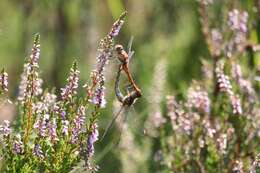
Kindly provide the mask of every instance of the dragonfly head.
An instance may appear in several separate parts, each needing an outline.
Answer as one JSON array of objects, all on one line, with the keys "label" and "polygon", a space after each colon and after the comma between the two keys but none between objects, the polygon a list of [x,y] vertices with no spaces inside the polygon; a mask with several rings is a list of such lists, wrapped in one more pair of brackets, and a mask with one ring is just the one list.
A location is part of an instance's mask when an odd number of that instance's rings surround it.
[{"label": "dragonfly head", "polygon": [[115,50],[119,53],[121,53],[124,49],[122,45],[118,44],[116,45],[115,46]]}]

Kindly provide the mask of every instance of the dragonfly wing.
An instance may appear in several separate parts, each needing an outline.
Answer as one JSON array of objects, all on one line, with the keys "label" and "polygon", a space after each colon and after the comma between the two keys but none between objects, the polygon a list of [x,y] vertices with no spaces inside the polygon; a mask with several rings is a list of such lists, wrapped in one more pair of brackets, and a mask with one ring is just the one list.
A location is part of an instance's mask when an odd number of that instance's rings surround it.
[{"label": "dragonfly wing", "polygon": [[128,53],[129,61],[130,61],[133,56],[134,52],[135,51],[132,51]]},{"label": "dragonfly wing", "polygon": [[127,46],[128,50],[128,53],[132,52],[131,51],[133,41],[134,37],[132,35],[128,43],[128,48]]},{"label": "dragonfly wing", "polygon": [[119,134],[118,141],[117,140],[116,146],[119,145],[121,140],[122,134],[124,134],[124,131],[127,130],[127,119],[129,111],[128,107],[126,107],[124,113],[123,117],[122,117],[118,123]]},{"label": "dragonfly wing", "polygon": [[147,113],[147,111],[144,111],[138,112],[133,105],[128,109],[132,109],[130,110],[133,115],[132,117],[131,115],[131,122],[129,123],[129,127],[133,133],[134,135],[139,136],[143,136],[145,135],[144,118],[144,117]]},{"label": "dragonfly wing", "polygon": [[129,61],[130,61],[134,53],[134,51],[132,51],[132,45],[134,37],[132,35],[128,43],[128,53]]},{"label": "dragonfly wing", "polygon": [[116,120],[122,112],[124,108],[124,106],[122,106],[118,112],[113,118],[107,127],[106,127],[105,131],[102,136],[101,141],[102,141],[105,136],[110,128],[112,127]]}]

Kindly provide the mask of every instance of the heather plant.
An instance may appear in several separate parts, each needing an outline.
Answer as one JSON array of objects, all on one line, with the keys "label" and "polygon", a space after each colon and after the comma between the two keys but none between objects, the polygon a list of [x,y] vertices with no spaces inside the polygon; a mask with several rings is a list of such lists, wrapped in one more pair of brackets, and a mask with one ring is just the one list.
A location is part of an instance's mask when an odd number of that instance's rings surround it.
[{"label": "heather plant", "polygon": [[[100,113],[100,109],[106,107],[105,92],[105,68],[114,51],[114,39],[118,34],[123,24],[126,13],[123,13],[113,25],[111,30],[100,42],[98,47],[96,68],[90,74],[91,82],[87,83],[83,86],[85,89],[85,95],[80,95],[77,91],[79,87],[79,73],[77,61],[73,62],[68,76],[66,85],[62,88],[56,91],[42,88],[43,81],[40,77],[39,73],[40,71],[38,62],[40,57],[40,35],[36,33],[30,55],[26,60],[21,78],[18,97],[13,102],[17,108],[17,120],[10,122],[6,119],[0,127],[0,137],[1,143],[0,148],[1,172],[69,172],[79,163],[83,162],[84,169],[94,173],[98,168],[94,162],[94,144],[99,139],[98,124],[98,117]],[[1,102],[7,101],[8,81],[8,74],[3,70],[0,75],[0,86]]]},{"label": "heather plant", "polygon": [[232,172],[241,173],[246,172],[255,173],[260,171],[259,155],[260,149],[259,129],[260,125],[259,92],[259,86],[256,81],[257,75],[256,71],[257,65],[256,55],[258,50],[258,45],[252,37],[252,33],[255,33],[254,28],[249,22],[250,16],[246,11],[238,9],[234,7],[227,12],[223,12],[224,21],[218,21],[218,25],[211,18],[213,14],[209,13],[215,1],[199,1],[202,31],[208,47],[210,59],[202,61],[202,76],[200,80],[193,80],[183,99],[179,99],[172,95],[166,96],[166,111],[163,116],[161,110],[153,111],[153,116],[152,120],[155,132],[148,134],[154,138],[154,147],[158,149],[154,153],[155,167],[164,172],[199,172],[203,173],[212,172]]}]

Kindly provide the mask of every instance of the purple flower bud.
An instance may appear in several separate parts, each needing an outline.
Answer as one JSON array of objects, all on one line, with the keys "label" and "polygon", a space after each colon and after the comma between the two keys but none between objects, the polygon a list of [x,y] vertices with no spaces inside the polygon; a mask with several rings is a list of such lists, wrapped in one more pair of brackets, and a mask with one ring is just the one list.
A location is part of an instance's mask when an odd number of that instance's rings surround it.
[{"label": "purple flower bud", "polygon": [[47,107],[49,108],[47,109],[53,109],[56,102],[57,96],[55,94],[51,93],[45,93],[43,97],[42,98],[43,102],[46,106]]},{"label": "purple flower bud", "polygon": [[228,76],[224,74],[223,67],[224,69],[224,64],[223,62],[219,62],[217,65],[217,68],[215,70],[217,79],[217,83],[218,87],[221,92],[225,92],[230,95],[233,94],[231,82],[230,84],[230,80]]},{"label": "purple flower bud", "polygon": [[232,92],[232,88],[229,77],[227,75],[221,74],[217,76],[218,79],[217,80],[220,91],[230,93]]},{"label": "purple flower bud", "polygon": [[247,29],[248,13],[244,11],[245,12],[240,12],[239,10],[235,9],[231,11],[230,11],[228,15],[229,19],[228,18],[228,23],[229,27],[233,33],[233,37],[230,40],[226,46],[226,53],[227,57],[231,57],[232,56],[234,52],[238,51],[240,52],[244,49],[244,45],[247,40],[247,38],[246,40],[248,28]]},{"label": "purple flower bud", "polygon": [[51,122],[49,124],[49,134],[51,138],[51,142],[52,140],[54,142],[59,140],[57,136],[56,130],[57,128],[56,120],[54,117]]},{"label": "purple flower bud", "polygon": [[213,127],[212,126],[209,121],[205,119],[205,121],[204,119],[202,123],[204,128],[204,129],[208,137],[213,138],[214,138],[215,132],[216,134],[216,129]]},{"label": "purple flower bud", "polygon": [[39,134],[41,137],[45,137],[46,136],[47,128],[49,121],[50,116],[49,114],[45,114],[42,118],[41,115],[38,117],[34,124],[34,128],[38,130]]},{"label": "purple flower bud", "polygon": [[113,38],[117,36],[118,35],[121,28],[124,23],[124,19],[126,15],[126,13],[125,11],[113,25],[111,30],[109,34],[110,37]]},{"label": "purple flower bud", "polygon": [[234,9],[228,13],[228,17],[229,17],[228,23],[231,29],[232,30],[244,33],[248,32],[247,31],[247,27],[248,13],[244,11],[242,12],[240,12],[236,9]]},{"label": "purple flower bud", "polygon": [[236,95],[232,95],[231,98],[231,102],[233,110],[233,113],[236,114],[241,115],[242,113],[242,109],[240,99],[238,95],[234,96]]},{"label": "purple flower bud", "polygon": [[10,127],[10,122],[8,120],[4,120],[4,124],[0,126],[0,133],[5,137],[9,136],[12,131]]},{"label": "purple flower bud", "polygon": [[80,106],[78,109],[78,110],[77,114],[73,120],[73,124],[72,133],[71,142],[74,144],[78,142],[79,136],[79,135],[82,131],[83,125],[85,121],[85,108],[84,106]]},{"label": "purple flower bud", "polygon": [[55,104],[53,110],[54,108],[54,112],[59,115],[60,115],[63,120],[66,119],[66,111],[61,108],[58,104]]},{"label": "purple flower bud", "polygon": [[63,111],[62,110],[60,114],[63,120],[64,118],[65,120],[66,112],[64,110]]},{"label": "purple flower bud", "polygon": [[251,82],[250,81],[243,78],[242,73],[241,66],[238,64],[232,64],[232,76],[235,80],[239,86],[241,90],[249,96],[248,98],[251,103],[255,102],[256,98],[255,94],[255,90],[254,90]]},{"label": "purple flower bud", "polygon": [[192,131],[193,127],[193,123],[191,118],[189,117],[184,113],[180,115],[177,120],[178,120],[179,128],[179,130],[183,133],[187,133],[185,134],[190,135]]},{"label": "purple flower bud", "polygon": [[34,147],[33,151],[33,155],[38,156],[36,157],[44,158],[44,154],[42,150],[40,145],[39,144],[35,144]]},{"label": "purple flower bud", "polygon": [[116,24],[115,22],[109,34],[112,38],[117,36],[118,35],[120,30],[124,23],[124,21],[122,20],[118,20],[117,22],[116,20]]},{"label": "purple flower bud", "polygon": [[35,113],[39,114],[45,111],[48,111],[48,109],[43,103],[39,101],[39,102],[34,103],[32,104],[32,108]]},{"label": "purple flower bud", "polygon": [[98,125],[96,123],[92,125],[92,130],[88,138],[87,143],[87,148],[88,154],[87,152],[88,157],[92,157],[94,154],[94,144],[98,139],[99,133],[97,127],[98,129]]},{"label": "purple flower bud", "polygon": [[207,113],[211,112],[210,111],[210,100],[208,96],[208,93],[199,86],[197,86],[189,88],[188,93],[188,105],[189,107],[193,107],[197,109],[202,112]]},{"label": "purple flower bud", "polygon": [[24,148],[23,143],[21,140],[21,136],[19,135],[17,135],[15,141],[14,139],[13,149],[14,153],[19,154],[23,153],[23,146]]},{"label": "purple flower bud", "polygon": [[62,134],[67,136],[68,135],[69,121],[67,120],[62,120]]},{"label": "purple flower bud", "polygon": [[221,52],[223,39],[222,34],[216,29],[212,29],[211,33],[212,45],[212,49],[214,50],[212,50],[214,54],[219,56]]},{"label": "purple flower bud", "polygon": [[91,101],[90,102],[94,104],[99,106],[100,108],[104,108],[106,106],[105,93],[105,87],[100,87],[98,88],[97,88]]}]

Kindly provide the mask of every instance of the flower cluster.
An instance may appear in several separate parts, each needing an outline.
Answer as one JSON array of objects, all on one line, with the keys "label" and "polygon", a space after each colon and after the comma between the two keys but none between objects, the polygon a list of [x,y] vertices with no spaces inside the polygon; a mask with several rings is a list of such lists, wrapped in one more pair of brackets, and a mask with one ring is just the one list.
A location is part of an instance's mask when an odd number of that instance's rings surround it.
[{"label": "flower cluster", "polygon": [[256,98],[255,96],[255,92],[253,88],[252,83],[251,84],[250,80],[244,78],[242,74],[242,70],[240,65],[236,63],[233,63],[232,66],[232,70],[231,72],[233,80],[234,78],[241,91],[243,92],[248,96],[249,100],[250,103],[255,102]]},{"label": "flower cluster", "polygon": [[225,75],[224,72],[224,63],[223,61],[219,61],[218,63],[215,71],[217,79],[217,83],[218,89],[222,92],[224,92],[228,94],[232,94],[232,86],[230,81],[229,76]]},{"label": "flower cluster", "polygon": [[234,9],[228,13],[228,23],[231,29],[232,30],[237,32],[246,33],[247,33],[248,29],[247,29],[248,13],[245,11],[240,12],[238,9]]},{"label": "flower cluster", "polygon": [[36,143],[33,150],[33,155],[38,156],[36,157],[44,158],[44,155],[40,145]]},{"label": "flower cluster", "polygon": [[98,128],[97,124],[93,124],[92,128],[92,132],[90,133],[87,141],[88,147],[87,146],[88,150],[88,154],[89,156],[93,156],[94,152],[94,144],[98,139],[99,134],[97,128]]},{"label": "flower cluster", "polygon": [[194,122],[197,120],[197,116],[194,114],[195,115],[190,115],[183,111],[183,105],[179,103],[178,104],[173,96],[167,96],[167,105],[168,115],[171,120],[171,122],[173,130],[179,133],[187,134],[187,135],[191,134],[192,131],[194,126]]},{"label": "flower cluster", "polygon": [[[84,124],[85,120],[85,111],[86,111],[84,106],[80,106],[78,109],[78,111],[74,119],[73,120],[73,124],[72,133],[71,142],[74,144],[80,142],[78,141],[79,139],[80,133],[84,131],[83,130],[82,128]],[[67,132],[66,127],[66,123],[64,122],[65,124],[63,125],[65,125],[63,129],[63,133],[66,134]]]},{"label": "flower cluster", "polygon": [[91,130],[89,136],[88,134],[87,143],[87,147],[86,151],[85,164],[87,168],[91,170],[96,169],[92,166],[91,162],[90,162],[94,154],[94,144],[98,139],[99,134],[98,129],[97,131],[98,126],[95,122],[91,127]]},{"label": "flower cluster", "polygon": [[237,49],[237,51],[242,51],[245,45],[244,44],[246,43],[246,39],[248,30],[247,25],[248,17],[248,13],[245,11],[241,11],[241,13],[238,9],[234,9],[228,13],[228,25],[233,33],[233,37],[232,38],[228,43],[226,48],[227,50],[227,57],[231,57]]},{"label": "flower cluster", "polygon": [[19,135],[18,134],[15,138],[13,146],[13,152],[16,154],[22,154],[24,149],[22,148],[24,148],[23,143],[21,140],[21,136]]},{"label": "flower cluster", "polygon": [[218,56],[221,54],[223,40],[223,36],[222,35],[218,29],[215,28],[211,30],[211,36],[213,53]]},{"label": "flower cluster", "polygon": [[63,88],[61,90],[61,96],[63,100],[67,100],[73,98],[71,97],[74,97],[72,96],[77,94],[76,89],[78,88],[79,74],[80,73],[78,69],[77,71],[77,64],[78,63],[74,62],[72,68],[71,68],[69,76],[67,80],[68,81],[67,85]]},{"label": "flower cluster", "polygon": [[124,19],[127,13],[125,12],[124,12],[115,23],[114,23],[110,32],[108,35],[112,38],[116,37],[119,33],[120,30],[124,23]]},{"label": "flower cluster", "polygon": [[188,93],[188,105],[189,107],[193,107],[205,113],[209,113],[210,111],[210,100],[208,96],[208,93],[199,86],[197,85],[196,84],[194,89],[194,87],[189,88]]},{"label": "flower cluster", "polygon": [[231,104],[233,108],[233,113],[236,114],[242,114],[242,109],[239,96],[234,94],[233,89],[232,91],[232,86],[230,81],[229,76],[225,75],[224,72],[224,64],[221,60],[220,62],[218,62],[215,72],[216,72],[217,81],[217,85],[220,91],[223,92],[227,93],[229,98],[231,102]]}]

